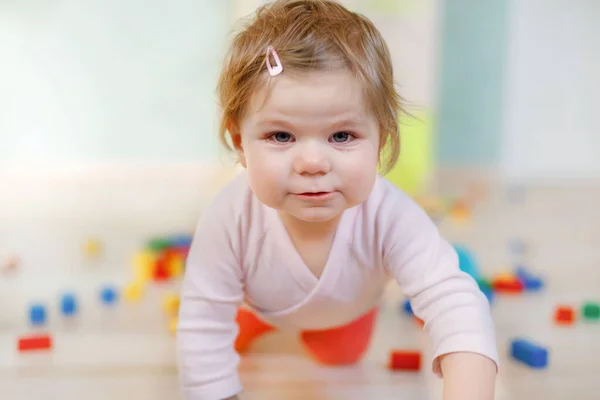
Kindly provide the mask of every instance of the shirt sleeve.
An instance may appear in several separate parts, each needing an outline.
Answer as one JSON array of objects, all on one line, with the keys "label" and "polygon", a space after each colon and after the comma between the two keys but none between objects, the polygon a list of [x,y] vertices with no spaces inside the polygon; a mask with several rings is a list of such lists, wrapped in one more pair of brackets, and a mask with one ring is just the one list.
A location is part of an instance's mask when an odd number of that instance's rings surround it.
[{"label": "shirt sleeve", "polygon": [[431,339],[434,351],[432,369],[438,376],[442,375],[439,360],[440,356],[454,352],[473,352],[487,357],[499,365],[496,344],[496,335],[488,301],[473,278],[460,270],[457,255],[453,247],[441,237],[437,228],[426,213],[405,194],[399,193],[384,211],[380,217],[383,229],[384,261],[409,299],[415,315],[424,321],[424,327]]},{"label": "shirt sleeve", "polygon": [[243,300],[243,276],[239,255],[239,233],[236,234],[236,221],[231,209],[226,209],[217,199],[205,211],[198,224],[186,263],[186,269],[182,285],[177,337],[177,351],[180,377],[184,398],[188,400],[222,400],[237,394],[243,390],[237,370],[240,358],[234,348],[234,342],[238,332],[236,317],[237,311]]}]

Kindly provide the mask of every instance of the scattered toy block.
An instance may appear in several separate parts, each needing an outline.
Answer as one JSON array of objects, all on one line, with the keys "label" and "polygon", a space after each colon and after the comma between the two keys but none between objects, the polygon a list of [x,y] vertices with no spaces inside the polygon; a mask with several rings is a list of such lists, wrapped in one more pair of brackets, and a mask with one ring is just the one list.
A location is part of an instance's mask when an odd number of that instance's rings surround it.
[{"label": "scattered toy block", "polygon": [[48,335],[33,335],[35,336],[22,337],[18,339],[18,343],[17,347],[20,352],[39,350],[48,350],[52,348],[52,338]]},{"label": "scattered toy block", "polygon": [[85,254],[89,257],[96,257],[101,253],[102,247],[101,242],[95,239],[89,239],[85,242],[84,249]]},{"label": "scattered toy block", "polygon": [[397,371],[419,371],[421,367],[421,353],[417,351],[392,350],[389,355],[389,369]]},{"label": "scattered toy block", "polygon": [[155,269],[154,267],[153,277],[155,281],[164,281],[168,280],[170,276],[169,274],[169,270],[166,259],[165,257],[160,257],[156,262]]},{"label": "scattered toy block", "polygon": [[582,308],[582,315],[588,320],[599,320],[600,318],[600,305],[596,303],[586,303]]},{"label": "scattered toy block", "polygon": [[185,234],[179,234],[181,235],[176,235],[172,236],[169,240],[169,247],[182,248],[188,248],[191,246],[193,239],[193,235]]},{"label": "scattered toy block", "polygon": [[44,325],[47,320],[47,311],[45,306],[41,304],[34,304],[30,307],[29,318],[31,324],[37,326]]},{"label": "scattered toy block", "polygon": [[148,281],[152,279],[155,264],[158,257],[155,251],[149,250],[144,250],[139,252],[134,256],[133,260],[133,264],[135,275],[136,280],[144,281]]},{"label": "scattered toy block", "polygon": [[493,288],[490,286],[480,286],[480,289],[482,292],[486,297],[490,305],[494,303],[495,297]]},{"label": "scattered toy block", "polygon": [[475,280],[481,278],[481,274],[479,266],[475,256],[466,246],[458,244],[453,244],[454,249],[458,257],[459,266],[460,270],[470,275]]},{"label": "scattered toy block", "polygon": [[574,323],[575,319],[575,311],[572,307],[568,306],[558,306],[555,310],[554,316],[554,320],[557,324],[564,325],[570,325]]},{"label": "scattered toy block", "polygon": [[171,243],[170,239],[165,237],[157,237],[150,239],[147,244],[147,248],[159,252],[164,250],[170,247]]},{"label": "scattered toy block", "polygon": [[409,299],[405,299],[403,303],[403,309],[405,313],[412,316],[413,315],[414,315]]},{"label": "scattered toy block", "polygon": [[169,294],[164,297],[163,302],[163,309],[166,314],[172,316],[177,314],[179,310],[180,302],[180,298],[178,295],[174,294]]},{"label": "scattered toy block", "polygon": [[140,300],[143,294],[143,283],[138,281],[136,281],[131,283],[125,288],[124,293],[124,297],[127,301],[131,301],[132,302]]},{"label": "scattered toy block", "polygon": [[168,266],[168,274],[173,278],[178,278],[182,276],[184,272],[185,268],[185,262],[183,258],[184,257],[175,257],[169,261]]},{"label": "scattered toy block", "polygon": [[538,291],[543,289],[544,285],[543,280],[539,277],[534,275],[521,266],[516,268],[515,273],[517,277],[522,283],[525,290],[530,291]]},{"label": "scattered toy block", "polygon": [[423,320],[415,316],[415,318],[414,316],[415,321],[420,328],[423,328],[425,324]]},{"label": "scattered toy block", "polygon": [[511,293],[513,294],[522,292],[524,288],[522,282],[518,278],[514,277],[507,278],[503,276],[497,278],[493,280],[492,285],[494,290],[500,293]]},{"label": "scattered toy block", "polygon": [[62,295],[60,302],[60,310],[63,315],[67,316],[71,316],[77,313],[77,302],[74,294],[70,293]]},{"label": "scattered toy block", "polygon": [[510,350],[512,358],[533,368],[539,369],[547,367],[548,362],[548,350],[544,347],[529,340],[521,338],[512,340]]},{"label": "scattered toy block", "polygon": [[118,296],[117,290],[113,287],[109,286],[103,287],[100,293],[100,298],[101,302],[107,305],[111,305],[117,302]]},{"label": "scattered toy block", "polygon": [[169,325],[169,330],[172,335],[176,335],[177,331],[178,321],[178,317],[174,317],[170,320]]}]

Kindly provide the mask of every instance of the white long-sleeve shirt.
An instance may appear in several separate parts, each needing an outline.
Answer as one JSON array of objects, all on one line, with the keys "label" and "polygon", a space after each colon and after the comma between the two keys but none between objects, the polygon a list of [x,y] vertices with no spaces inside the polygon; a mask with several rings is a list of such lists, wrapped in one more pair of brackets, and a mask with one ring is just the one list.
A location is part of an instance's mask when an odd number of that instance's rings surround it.
[{"label": "white long-sleeve shirt", "polygon": [[434,349],[433,370],[439,374],[438,356],[452,352],[465,351],[483,354],[498,364],[495,331],[487,300],[471,277],[458,269],[458,257],[451,245],[440,236],[436,227],[425,212],[404,193],[383,178],[379,177],[369,198],[363,203],[344,212],[338,227],[327,263],[319,279],[307,267],[296,250],[277,212],[261,203],[253,194],[249,186],[246,173],[242,172],[220,192],[207,208],[199,222],[189,254],[182,288],[178,333],[179,368],[185,397],[190,400],[220,400],[241,392],[242,387],[237,370],[239,358],[233,346],[238,330],[235,319],[238,308],[243,304],[249,306],[264,319],[277,327],[298,330],[326,329],[352,321],[377,305],[389,280],[394,278],[410,300],[414,313],[424,321]]}]

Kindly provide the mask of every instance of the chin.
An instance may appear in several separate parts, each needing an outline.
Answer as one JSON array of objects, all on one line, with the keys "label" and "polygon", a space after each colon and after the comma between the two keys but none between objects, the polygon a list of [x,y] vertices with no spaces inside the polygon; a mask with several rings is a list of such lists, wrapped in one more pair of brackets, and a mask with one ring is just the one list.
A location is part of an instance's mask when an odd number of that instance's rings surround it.
[{"label": "chin", "polygon": [[344,210],[335,210],[327,208],[312,208],[300,210],[295,210],[292,212],[288,212],[296,218],[305,222],[311,222],[315,223],[322,222],[327,222],[332,220],[339,216]]}]

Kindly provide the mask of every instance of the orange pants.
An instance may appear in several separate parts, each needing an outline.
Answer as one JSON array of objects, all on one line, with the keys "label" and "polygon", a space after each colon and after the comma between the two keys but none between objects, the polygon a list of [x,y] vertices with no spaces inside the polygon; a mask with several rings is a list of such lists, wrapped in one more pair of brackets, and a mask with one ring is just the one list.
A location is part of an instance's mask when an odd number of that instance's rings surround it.
[{"label": "orange pants", "polygon": [[[374,309],[359,318],[343,326],[325,330],[305,331],[301,332],[301,340],[313,356],[320,362],[326,365],[346,365],[358,362],[368,348],[378,310]],[[255,339],[276,329],[256,317],[254,313],[247,309],[239,309],[236,320],[239,326],[239,333],[235,343],[235,348],[240,354],[244,353]]]}]

